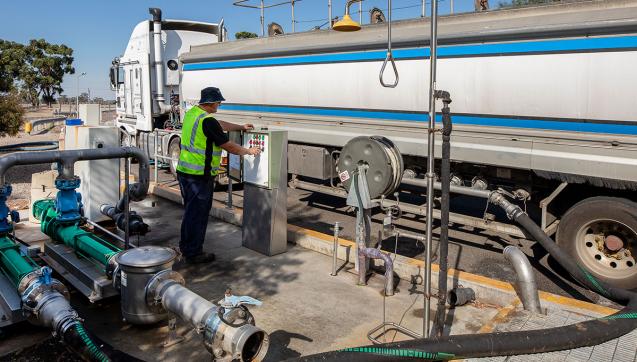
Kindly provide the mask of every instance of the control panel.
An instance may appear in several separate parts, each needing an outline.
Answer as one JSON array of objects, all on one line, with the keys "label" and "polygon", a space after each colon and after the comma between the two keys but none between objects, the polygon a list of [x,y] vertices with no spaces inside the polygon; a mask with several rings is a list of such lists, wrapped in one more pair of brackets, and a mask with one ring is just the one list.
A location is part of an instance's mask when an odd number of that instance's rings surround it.
[{"label": "control panel", "polygon": [[282,164],[287,163],[287,159],[282,159],[282,148],[287,146],[287,134],[283,131],[270,131],[266,129],[245,132],[243,136],[243,147],[248,148],[257,147],[261,149],[261,154],[254,156],[243,156],[242,174],[243,182],[266,188],[278,188],[278,181],[280,177]]}]

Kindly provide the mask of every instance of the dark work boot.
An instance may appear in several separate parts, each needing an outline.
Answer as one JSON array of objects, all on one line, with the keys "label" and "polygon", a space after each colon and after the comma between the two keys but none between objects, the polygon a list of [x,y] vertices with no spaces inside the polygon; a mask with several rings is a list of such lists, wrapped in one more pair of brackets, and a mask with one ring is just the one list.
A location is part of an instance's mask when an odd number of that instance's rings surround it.
[{"label": "dark work boot", "polygon": [[185,260],[187,264],[198,264],[207,263],[211,262],[215,260],[215,254],[211,253],[206,253],[204,252],[191,257],[186,257]]}]

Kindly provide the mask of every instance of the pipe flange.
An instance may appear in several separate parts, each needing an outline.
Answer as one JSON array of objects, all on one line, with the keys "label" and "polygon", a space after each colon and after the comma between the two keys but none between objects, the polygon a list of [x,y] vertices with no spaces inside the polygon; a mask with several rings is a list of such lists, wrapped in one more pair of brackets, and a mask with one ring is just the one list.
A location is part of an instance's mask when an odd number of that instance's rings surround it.
[{"label": "pipe flange", "polygon": [[217,314],[217,308],[212,308],[207,311],[204,317],[205,323],[201,328],[203,333],[203,343],[206,349],[217,358],[220,358],[224,356],[223,348],[220,348],[222,342],[216,336],[220,326],[223,324]]},{"label": "pipe flange", "polygon": [[45,284],[38,279],[35,279],[26,289],[21,295],[22,307],[26,317],[38,317],[38,312],[47,301],[48,300],[54,298],[64,297],[67,301],[70,300],[70,293],[64,284],[55,279],[51,280],[50,284]]},{"label": "pipe flange", "polygon": [[119,265],[116,260],[116,258],[119,253],[112,255],[108,260],[105,269],[105,273],[107,277],[107,278],[112,279],[114,280],[116,275],[119,270]]},{"label": "pipe flange", "polygon": [[163,312],[164,310],[161,299],[164,291],[167,286],[177,283],[181,285],[185,285],[185,280],[181,274],[170,269],[167,269],[159,272],[152,277],[145,288],[146,301],[148,308],[157,313]]},{"label": "pipe flange", "polygon": [[22,277],[22,278],[18,284],[17,290],[20,295],[23,295],[26,289],[31,285],[34,280],[38,280],[39,276],[39,271],[35,270]]}]

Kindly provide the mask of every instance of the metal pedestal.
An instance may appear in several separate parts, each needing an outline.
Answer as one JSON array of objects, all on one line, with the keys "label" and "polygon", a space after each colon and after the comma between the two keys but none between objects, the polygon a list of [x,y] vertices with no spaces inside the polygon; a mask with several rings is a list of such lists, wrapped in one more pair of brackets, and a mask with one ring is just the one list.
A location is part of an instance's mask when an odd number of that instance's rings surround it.
[{"label": "metal pedestal", "polygon": [[244,134],[243,147],[261,147],[262,153],[258,156],[244,156],[243,163],[244,195],[242,231],[242,245],[248,248],[269,256],[284,253],[287,249],[287,132],[262,130]]},{"label": "metal pedestal", "polygon": [[115,288],[112,281],[105,276],[101,265],[97,265],[88,259],[79,258],[73,249],[61,244],[55,244],[51,242],[46,242],[44,246],[44,254],[41,258],[67,281],[88,298],[92,302],[113,296],[120,294]]},{"label": "metal pedestal", "polygon": [[0,327],[8,326],[19,322],[25,320],[22,312],[21,301],[15,287],[4,275],[0,273]]}]

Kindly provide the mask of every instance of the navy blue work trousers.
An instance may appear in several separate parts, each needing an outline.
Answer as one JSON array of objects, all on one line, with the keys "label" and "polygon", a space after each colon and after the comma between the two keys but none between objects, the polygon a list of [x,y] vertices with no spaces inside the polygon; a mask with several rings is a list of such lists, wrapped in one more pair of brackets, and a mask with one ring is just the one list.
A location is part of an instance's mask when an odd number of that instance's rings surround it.
[{"label": "navy blue work trousers", "polygon": [[177,177],[179,183],[184,204],[184,215],[182,219],[181,228],[180,251],[184,257],[192,257],[203,252],[203,245],[205,238],[207,228],[209,213],[211,209],[213,197],[214,177],[207,178],[190,176],[178,173]]}]

